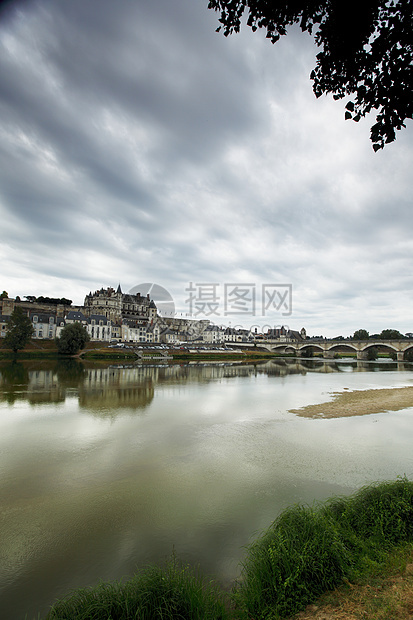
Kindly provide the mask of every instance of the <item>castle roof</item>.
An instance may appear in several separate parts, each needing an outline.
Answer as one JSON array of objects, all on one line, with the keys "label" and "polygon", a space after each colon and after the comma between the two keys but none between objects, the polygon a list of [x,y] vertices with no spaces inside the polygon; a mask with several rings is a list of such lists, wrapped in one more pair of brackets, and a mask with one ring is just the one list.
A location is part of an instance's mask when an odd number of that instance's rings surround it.
[{"label": "castle roof", "polygon": [[87,319],[86,318],[82,312],[70,311],[69,311],[66,316],[66,320],[79,321],[84,321]]}]

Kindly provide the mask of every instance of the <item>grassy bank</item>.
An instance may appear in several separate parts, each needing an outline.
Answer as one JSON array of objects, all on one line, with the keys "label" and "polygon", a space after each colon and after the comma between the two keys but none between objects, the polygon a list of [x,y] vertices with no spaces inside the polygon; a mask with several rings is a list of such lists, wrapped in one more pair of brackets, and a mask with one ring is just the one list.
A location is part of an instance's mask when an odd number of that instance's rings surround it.
[{"label": "grassy bank", "polygon": [[[183,566],[174,558],[163,567],[153,566],[138,572],[130,581],[101,584],[94,588],[79,590],[55,604],[47,616],[48,620],[74,619],[111,620],[135,618],[144,619],[163,619],[268,620],[290,617],[318,599],[324,592],[334,590],[343,583],[352,588],[365,585],[366,579],[386,577],[393,558],[410,557],[413,552],[413,483],[404,478],[393,482],[383,482],[363,488],[351,497],[333,498],[317,507],[293,506],[281,514],[268,529],[248,548],[239,579],[229,594],[188,566]],[[300,618],[317,617],[300,615]]]},{"label": "grassy bank", "polygon": [[306,609],[295,615],[291,620],[411,620],[413,616],[413,545],[409,544],[402,548],[397,549],[388,555],[386,565],[380,568],[377,574],[373,572],[355,583],[347,582],[324,594],[313,604],[308,605]]},{"label": "grassy bank", "polygon": [[[220,352],[212,353],[206,351],[198,353],[192,353],[184,352],[180,349],[175,349],[171,348],[168,353],[169,356],[178,361],[216,361],[263,360],[276,357],[290,357],[272,353],[249,351]],[[0,346],[0,359],[9,360],[56,359],[66,357],[59,354],[55,342],[45,340],[43,341],[32,341],[28,343],[24,349],[15,354],[9,349]],[[79,354],[78,357],[83,360],[95,360],[104,361],[121,360],[140,361],[136,354],[130,349],[124,348],[111,348],[107,346],[102,346],[101,342],[89,342]],[[159,356],[159,350],[149,348],[144,352],[150,355]]]}]

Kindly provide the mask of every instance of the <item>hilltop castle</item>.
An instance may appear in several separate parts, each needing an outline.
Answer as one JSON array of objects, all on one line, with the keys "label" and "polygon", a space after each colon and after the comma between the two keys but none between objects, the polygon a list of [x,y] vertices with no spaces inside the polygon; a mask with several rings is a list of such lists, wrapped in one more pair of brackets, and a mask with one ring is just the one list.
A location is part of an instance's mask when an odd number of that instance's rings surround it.
[{"label": "hilltop castle", "polygon": [[194,342],[212,344],[238,342],[249,342],[267,338],[285,342],[306,339],[306,333],[304,329],[298,332],[282,327],[269,330],[267,334],[258,334],[256,330],[213,325],[208,319],[164,317],[158,313],[156,305],[149,295],[123,293],[120,284],[117,289],[110,287],[97,290],[86,295],[83,306],[72,306],[70,300],[63,299],[26,297],[27,301],[22,301],[19,296],[12,300],[7,297],[0,297],[0,339],[6,336],[9,320],[15,307],[21,307],[33,323],[33,339],[53,339],[60,336],[61,331],[68,323],[79,322],[84,326],[92,341],[139,343],[144,342],[174,344],[182,342]]},{"label": "hilltop castle", "polygon": [[157,310],[154,301],[150,299],[149,295],[143,296],[139,293],[135,295],[122,293],[120,284],[116,291],[110,287],[106,289],[101,288],[93,293],[91,292],[85,297],[83,309],[85,316],[100,315],[115,323],[119,323],[124,319],[128,319],[140,322],[151,322],[157,317]]}]

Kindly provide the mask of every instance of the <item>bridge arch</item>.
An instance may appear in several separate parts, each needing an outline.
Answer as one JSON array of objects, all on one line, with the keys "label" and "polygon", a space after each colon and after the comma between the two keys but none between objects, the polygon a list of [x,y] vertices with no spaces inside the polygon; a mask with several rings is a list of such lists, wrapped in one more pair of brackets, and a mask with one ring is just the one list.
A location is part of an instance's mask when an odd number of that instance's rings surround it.
[{"label": "bridge arch", "polygon": [[404,357],[406,360],[406,356],[412,357],[412,361],[413,359],[413,344],[412,342],[409,346],[408,345],[404,351]]},{"label": "bridge arch", "polygon": [[327,347],[328,352],[329,351],[343,352],[343,353],[347,352],[351,352],[353,353],[358,351],[359,350],[356,346],[352,345],[354,344],[348,343],[337,342]]},{"label": "bridge arch", "polygon": [[401,350],[397,347],[388,342],[384,343],[376,342],[372,342],[372,343],[365,346],[359,350],[363,352],[368,350],[372,348],[375,348],[379,350],[385,349],[387,350],[391,349],[390,350],[397,353],[397,352]]},{"label": "bridge arch", "polygon": [[314,342],[307,341],[307,342],[300,343],[297,347],[297,351],[301,354],[307,349],[311,349],[313,353],[315,352],[319,352],[323,353],[325,349],[320,343]]}]

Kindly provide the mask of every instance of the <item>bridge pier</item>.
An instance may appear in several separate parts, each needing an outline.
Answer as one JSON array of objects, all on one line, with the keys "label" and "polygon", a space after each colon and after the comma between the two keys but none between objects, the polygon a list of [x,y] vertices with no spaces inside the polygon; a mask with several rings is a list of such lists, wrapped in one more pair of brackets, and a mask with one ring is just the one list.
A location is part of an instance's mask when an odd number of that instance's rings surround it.
[{"label": "bridge pier", "polygon": [[404,361],[404,352],[402,351],[398,351],[397,354],[397,361],[400,362]]},{"label": "bridge pier", "polygon": [[357,351],[357,360],[367,360],[367,352],[363,351]]}]

